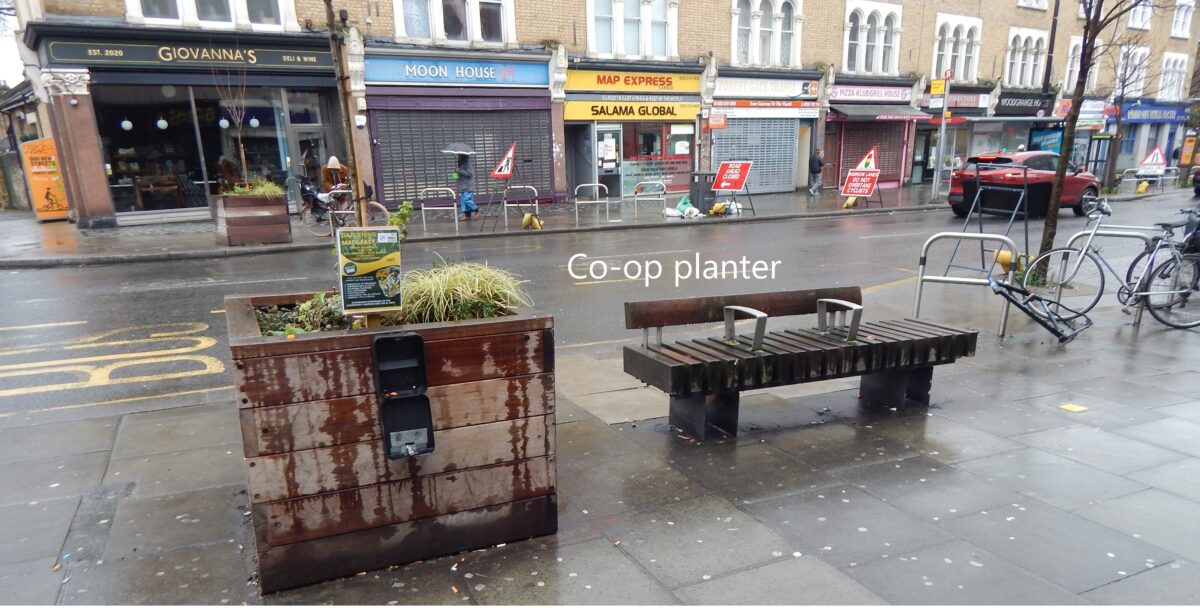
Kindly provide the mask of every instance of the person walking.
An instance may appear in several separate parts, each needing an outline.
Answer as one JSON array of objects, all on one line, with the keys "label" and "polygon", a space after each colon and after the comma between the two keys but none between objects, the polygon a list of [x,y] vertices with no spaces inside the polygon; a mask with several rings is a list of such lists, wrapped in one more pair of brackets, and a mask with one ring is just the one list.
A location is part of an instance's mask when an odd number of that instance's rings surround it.
[{"label": "person walking", "polygon": [[459,211],[463,214],[462,219],[470,220],[473,214],[477,212],[478,208],[473,199],[473,191],[475,187],[474,173],[470,155],[460,153],[457,157],[457,167],[453,176],[457,181],[456,185],[459,193],[460,201]]},{"label": "person walking", "polygon": [[825,163],[821,155],[821,149],[816,149],[810,159],[809,165],[810,175],[810,185],[808,192],[810,196],[817,196],[822,187],[821,174]]}]

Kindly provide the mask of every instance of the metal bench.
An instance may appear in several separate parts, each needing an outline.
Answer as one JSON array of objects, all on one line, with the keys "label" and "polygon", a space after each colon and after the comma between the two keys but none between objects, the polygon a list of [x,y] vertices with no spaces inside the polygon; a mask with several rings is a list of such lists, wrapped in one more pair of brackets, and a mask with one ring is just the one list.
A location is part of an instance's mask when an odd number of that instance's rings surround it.
[{"label": "metal bench", "polygon": [[[740,391],[861,375],[861,398],[889,407],[928,406],[933,366],[955,362],[956,358],[974,355],[978,332],[917,319],[861,323],[862,300],[860,287],[833,288],[636,302],[625,302],[626,329],[643,329],[643,344],[623,348],[624,372],[670,395],[670,423],[697,439],[736,435]],[[663,342],[662,327],[724,322],[724,336]],[[818,314],[816,329],[767,328],[768,318]],[[756,318],[755,331],[749,335],[737,335],[734,320],[740,314]],[[655,329],[655,339],[651,341],[650,330]]]}]

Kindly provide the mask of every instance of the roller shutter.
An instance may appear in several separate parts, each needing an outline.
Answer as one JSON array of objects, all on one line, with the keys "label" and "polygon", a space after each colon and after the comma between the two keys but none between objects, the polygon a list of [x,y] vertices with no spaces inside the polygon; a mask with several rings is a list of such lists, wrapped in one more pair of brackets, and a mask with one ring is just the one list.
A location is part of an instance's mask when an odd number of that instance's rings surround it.
[{"label": "roller shutter", "polygon": [[795,190],[795,181],[799,120],[792,118],[730,118],[725,129],[714,131],[714,150],[713,154],[714,168],[722,161],[753,161],[753,166],[746,186],[751,193],[790,192]]},{"label": "roller shutter", "polygon": [[848,171],[854,168],[873,146],[877,148],[877,160],[880,170],[880,181],[896,181],[900,179],[902,171],[904,136],[908,123],[900,121],[881,121],[873,123],[843,123],[844,138],[842,144],[842,169],[839,184],[844,183]]}]

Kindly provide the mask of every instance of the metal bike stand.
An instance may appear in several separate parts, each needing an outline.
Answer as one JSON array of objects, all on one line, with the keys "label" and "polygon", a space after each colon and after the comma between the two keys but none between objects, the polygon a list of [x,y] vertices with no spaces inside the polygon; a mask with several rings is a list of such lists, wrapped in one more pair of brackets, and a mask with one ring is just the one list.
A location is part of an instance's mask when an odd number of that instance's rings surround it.
[{"label": "metal bike stand", "polygon": [[[509,186],[504,189],[501,204],[501,211],[504,217],[504,225],[508,230],[507,212],[510,207],[516,207],[519,214],[523,208],[532,207],[535,216],[539,213],[538,192],[533,186],[523,186]],[[532,196],[529,202],[523,202],[514,199],[510,199],[510,192],[531,192]],[[496,229],[498,225],[493,225],[493,233]]]},{"label": "metal bike stand", "polygon": [[[952,277],[947,275],[939,276],[927,276],[925,272],[928,252],[932,244],[940,240],[950,239],[967,240],[986,242],[997,242],[1008,247],[1015,261],[1017,253],[1015,244],[1008,236],[997,234],[961,232],[941,232],[930,237],[922,247],[919,263],[913,317],[919,318],[922,298],[923,284],[927,282],[935,283],[982,286],[991,288],[987,278]],[[1004,338],[1006,333],[1010,307],[1010,303],[1006,299],[1002,312],[998,337]],[[1014,277],[1015,264],[1009,266],[1006,282],[1011,283]]]},{"label": "metal bike stand", "polygon": [[[427,233],[426,219],[425,215],[427,209],[440,211],[447,209],[451,210],[454,221],[456,235],[459,231],[458,218],[458,209],[457,194],[453,189],[446,187],[431,187],[420,190],[417,196],[417,201],[420,205],[423,231]],[[443,194],[449,192],[450,205],[433,205],[429,204],[429,200],[433,194]]]},{"label": "metal bike stand", "polygon": [[[1118,238],[1134,239],[1143,241],[1148,248],[1152,244],[1151,236],[1133,230],[1145,230],[1156,231],[1155,227],[1112,225],[1105,225],[1105,228],[1111,228],[1115,230],[1099,230],[1094,233],[1095,236]],[[1086,238],[1094,234],[1090,231],[1082,231],[1073,235],[1067,242],[1066,248],[1072,249],[1078,240]],[[1139,326],[1146,304],[1144,298],[1136,308],[1132,325]],[[1061,300],[1061,282],[1055,296],[1055,300]]]},{"label": "metal bike stand", "polygon": [[[611,222],[609,206],[611,202],[610,200],[608,187],[601,183],[579,184],[574,191],[574,199],[576,226],[577,228],[579,224],[579,206],[589,204],[603,204],[606,215],[606,222]],[[580,190],[586,188],[592,188],[594,196],[590,199],[586,200],[580,200]],[[600,198],[600,189],[603,189],[603,199]]]},{"label": "metal bike stand", "polygon": [[[1003,236],[1009,235],[1018,215],[1022,215],[1023,219],[1025,252],[1028,256],[1029,241],[1028,182],[1028,167],[983,163],[976,163],[975,168],[975,182],[976,192],[960,232],[966,233],[976,215],[978,216],[978,234],[993,234],[984,232],[983,218],[984,212],[982,204],[984,193],[989,191],[1014,192],[1019,193],[1017,202],[1009,215]],[[1001,186],[984,184],[980,181],[980,168],[987,169],[1001,169],[1022,170],[1022,187]],[[958,265],[954,264],[961,242],[956,244],[947,264],[946,273],[955,268],[979,272],[991,275],[997,262],[994,258],[990,267],[985,259],[987,251],[982,240],[980,246],[980,267]],[[1013,263],[1014,267],[1020,262],[1016,256],[1021,253],[1013,250]],[[1002,213],[993,213],[1002,217]]]},{"label": "metal bike stand", "polygon": [[635,218],[638,216],[638,208],[639,202],[661,202],[663,205],[663,210],[667,209],[667,189],[665,183],[661,181],[645,181],[636,184],[634,190]]}]

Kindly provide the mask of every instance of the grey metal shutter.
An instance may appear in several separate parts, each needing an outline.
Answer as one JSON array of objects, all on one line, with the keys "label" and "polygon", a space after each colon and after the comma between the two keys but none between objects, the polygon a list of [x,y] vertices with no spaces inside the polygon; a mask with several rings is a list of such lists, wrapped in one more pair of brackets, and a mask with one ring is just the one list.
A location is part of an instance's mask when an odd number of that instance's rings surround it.
[{"label": "grey metal shutter", "polygon": [[752,193],[787,192],[795,190],[795,179],[799,125],[799,120],[788,118],[738,118],[728,120],[726,129],[714,131],[713,169],[722,161],[752,161],[753,165],[747,185],[748,190]]},{"label": "grey metal shutter", "polygon": [[[552,164],[550,150],[550,114],[546,110],[442,111],[396,110],[373,110],[372,114],[378,172],[381,177],[378,198],[390,208],[406,200],[414,200],[421,189],[432,187],[456,188],[449,176],[455,169],[455,157],[441,152],[449,143],[465,143],[476,151],[473,161],[476,185],[475,195],[478,202],[500,201],[506,183],[534,186],[542,197],[551,195]],[[491,179],[490,173],[515,140],[517,144],[515,157],[517,175],[511,180]]]},{"label": "grey metal shutter", "polygon": [[895,181],[900,179],[903,169],[901,163],[904,153],[903,146],[905,131],[908,126],[908,122],[892,121],[880,121],[871,123],[853,122],[843,123],[844,139],[842,145],[842,170],[838,186],[844,183],[849,170],[855,168],[872,147],[876,148],[877,161],[880,171],[880,181]]}]

